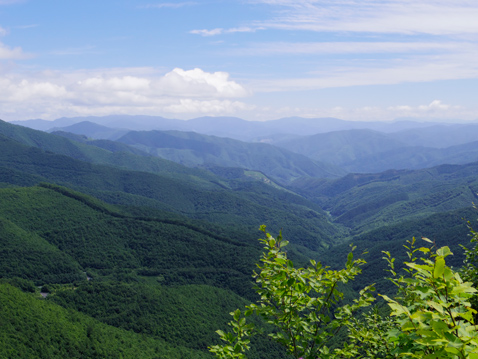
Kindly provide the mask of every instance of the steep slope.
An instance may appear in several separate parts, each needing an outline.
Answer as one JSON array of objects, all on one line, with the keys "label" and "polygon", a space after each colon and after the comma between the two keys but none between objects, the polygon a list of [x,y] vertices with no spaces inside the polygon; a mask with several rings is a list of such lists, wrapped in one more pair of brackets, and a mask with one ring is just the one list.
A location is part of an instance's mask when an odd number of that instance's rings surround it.
[{"label": "steep slope", "polygon": [[[49,308],[44,307],[37,313],[28,312],[32,317],[25,322],[40,328],[49,353],[64,353],[72,343],[69,335],[80,337],[87,333],[76,310],[89,315],[104,323],[145,335],[146,351],[162,346],[170,349],[173,354],[190,353],[181,346],[206,352],[207,346],[218,341],[215,330],[226,327],[232,310],[243,305],[253,296],[251,274],[262,248],[254,236],[214,226],[206,230],[186,221],[124,215],[120,209],[66,188],[45,184],[38,187],[0,189],[0,258],[5,259],[0,265],[0,275],[4,278],[20,277],[45,286],[50,293],[47,299],[70,309],[68,313],[75,319],[64,327],[55,320],[65,321],[61,310],[48,307],[58,313],[47,319],[48,326],[38,322]],[[28,351],[41,345],[37,336],[18,322],[24,317],[1,306],[14,299],[10,295],[0,303],[3,318],[12,326],[1,326],[0,335],[9,336],[20,333],[31,344],[25,348],[15,340],[10,340],[12,350]],[[259,351],[255,358],[280,358],[277,349],[264,338],[259,338]],[[59,331],[46,329],[57,324],[69,333],[66,337],[59,337]],[[301,255],[291,253],[300,262],[304,261]],[[82,348],[91,342],[73,344]],[[13,280],[26,288],[26,282]],[[113,344],[122,348],[125,342]],[[97,328],[99,337],[104,329]],[[75,283],[61,286],[56,283]]]},{"label": "steep slope", "polygon": [[443,165],[427,169],[411,171],[388,171],[376,174],[350,174],[338,180],[330,181],[302,180],[295,183],[294,188],[304,195],[320,204],[330,212],[336,222],[344,224],[356,233],[414,218],[421,218],[436,213],[467,207],[473,202],[477,200],[478,184],[478,162],[464,165]]},{"label": "steep slope", "polygon": [[[86,276],[77,261],[69,255],[63,252],[33,231],[26,230],[15,224],[0,214],[0,277],[5,278],[18,277],[35,281],[39,285],[45,283],[64,283],[87,279]],[[1,190],[0,198],[2,198],[2,206],[11,205],[13,201],[20,201],[14,190]],[[14,203],[15,215],[21,217],[27,209],[26,207],[19,208],[18,203]]]},{"label": "steep slope", "polygon": [[209,175],[207,171],[203,171],[196,169],[191,169],[166,160],[151,156],[141,151],[131,149],[126,146],[109,141],[94,141],[93,146],[87,145],[84,139],[74,138],[84,143],[71,140],[62,136],[58,136],[40,131],[30,129],[26,127],[13,125],[0,120],[0,134],[23,145],[35,147],[50,152],[71,157],[78,160],[99,164],[107,165],[139,171],[143,171],[168,175],[172,178],[179,178],[186,180],[193,178],[194,182],[203,184],[207,186],[211,186],[210,180],[214,177]]},{"label": "steep slope", "polygon": [[[122,273],[134,274],[138,271],[163,275],[166,283],[185,281],[182,276],[193,282],[206,272],[211,282],[218,286],[232,287],[237,291],[246,286],[249,281],[250,270],[259,254],[259,246],[251,236],[238,239],[217,235],[212,231],[208,232],[186,222],[125,216],[115,209],[82,194],[60,187],[46,185],[39,187],[0,189],[0,217],[3,223],[2,233],[7,235],[2,238],[3,256],[11,255],[8,262],[24,269],[16,275],[39,282],[48,272],[51,278],[45,282],[65,282],[62,273],[72,281],[85,278],[84,271],[95,277],[113,275],[114,279]],[[45,263],[37,263],[42,254],[46,255]],[[22,264],[22,256],[31,250]],[[42,264],[45,270],[39,271]],[[225,277],[230,280],[218,280]],[[16,273],[6,273],[10,276]]]},{"label": "steep slope", "polygon": [[[411,218],[400,223],[384,226],[356,236],[351,240],[357,248],[356,253],[367,252],[362,257],[368,262],[363,268],[363,272],[353,284],[354,290],[359,290],[372,283],[376,283],[378,293],[386,294],[394,294],[397,288],[384,278],[389,276],[387,263],[384,259],[383,251],[389,251],[396,260],[396,271],[400,274],[403,270],[400,264],[408,260],[406,250],[403,246],[407,245],[406,241],[411,241],[415,236],[417,248],[427,245],[420,237],[426,237],[435,242],[437,247],[449,246],[454,255],[447,258],[447,263],[457,268],[462,267],[464,258],[462,245],[471,247],[467,220],[476,230],[478,211],[470,206],[462,209],[434,214],[419,218]],[[332,248],[322,259],[325,263],[335,267],[344,264],[337,258],[343,258],[351,249],[346,245],[340,245]]]},{"label": "steep slope", "polygon": [[169,358],[173,359],[188,358],[212,358],[206,352],[168,344],[163,340],[156,339],[121,329],[106,325],[83,314],[71,310],[67,310],[50,302],[39,299],[39,295],[26,294],[6,283],[0,283],[0,308],[2,323],[0,327],[0,358],[49,358],[53,359],[76,358],[88,358],[107,359],[121,358],[136,359]]},{"label": "steep slope", "polygon": [[345,173],[341,170],[329,165],[315,162],[303,156],[267,144],[253,143],[247,143],[231,139],[208,136],[190,132],[184,132],[170,131],[166,132],[156,131],[148,131],[142,132],[132,131],[117,140],[117,141],[133,146],[151,154],[183,164],[191,167],[203,165],[210,165],[226,167],[240,167],[260,171],[284,184],[303,176],[314,177],[337,177]]},{"label": "steep slope", "polygon": [[80,190],[112,203],[127,205],[144,206],[214,223],[254,231],[262,224],[269,224],[274,232],[283,227],[293,242],[315,249],[328,245],[341,236],[342,231],[330,223],[320,207],[294,194],[257,182],[232,182],[229,187],[190,178],[183,180],[169,176],[143,172],[127,171],[111,167],[96,165],[76,160],[69,157],[44,152],[36,148],[24,146],[0,135],[0,166],[7,169],[5,178],[0,178],[0,182],[17,181],[16,177],[11,175],[11,171],[19,171],[47,182],[53,182]]}]

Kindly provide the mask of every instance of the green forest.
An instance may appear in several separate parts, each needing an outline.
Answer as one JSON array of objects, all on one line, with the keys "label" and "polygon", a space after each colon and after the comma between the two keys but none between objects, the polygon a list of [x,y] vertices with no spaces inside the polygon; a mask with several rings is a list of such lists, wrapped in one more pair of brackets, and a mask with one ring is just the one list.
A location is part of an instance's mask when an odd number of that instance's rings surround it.
[{"label": "green forest", "polygon": [[[407,273],[412,238],[429,238],[434,256],[422,257],[440,265],[446,259],[446,273],[465,273],[472,279],[474,255],[461,246],[472,248],[470,228],[475,227],[478,213],[474,206],[478,189],[478,162],[408,170],[392,170],[376,173],[336,173],[335,178],[289,166],[300,161],[284,152],[265,151],[271,168],[250,162],[247,170],[237,161],[240,156],[256,156],[262,145],[251,151],[237,141],[231,141],[227,156],[239,156],[208,164],[188,163],[189,167],[157,156],[157,133],[148,134],[149,150],[123,142],[103,141],[46,133],[0,121],[0,358],[215,358],[210,347],[219,348],[230,331],[231,313],[261,301],[265,294],[256,286],[270,277],[258,277],[264,258],[271,249],[268,242],[257,240],[265,235],[258,229],[265,224],[272,239],[282,238],[289,244],[276,253],[291,268],[305,270],[301,275],[312,277],[312,262],[339,273],[350,259],[350,245],[355,247],[353,260],[360,261],[360,270],[336,288],[345,306],[353,306],[362,289],[373,284],[374,309],[360,305],[346,324],[336,321],[341,328],[327,345],[331,352],[347,345],[361,346],[360,338],[348,337],[353,319],[368,315],[371,323],[398,313],[389,305],[400,287],[417,294],[398,278]],[[280,332],[267,316],[253,308],[247,317],[247,328],[255,327],[246,356],[251,359],[294,358],[317,358],[317,353],[287,351],[280,339]],[[199,146],[193,151],[201,151],[200,138],[189,134],[169,133],[168,141],[180,138],[179,146]],[[218,158],[226,154],[213,151],[223,145],[218,138],[206,148]],[[348,357],[394,357],[370,352],[352,354]],[[390,280],[390,256],[395,259],[396,280]],[[311,289],[311,304],[318,300],[320,289]],[[128,139],[138,141],[143,133],[132,133]],[[231,322],[241,321],[242,315],[235,314]],[[246,339],[235,334],[236,344]],[[438,251],[446,247],[453,255]],[[327,310],[337,309],[337,300]],[[298,286],[296,291],[304,293],[305,288]],[[242,346],[234,355],[243,355]],[[329,317],[338,321],[338,313]],[[309,305],[304,312],[314,312]],[[476,300],[468,308],[476,308]]]}]

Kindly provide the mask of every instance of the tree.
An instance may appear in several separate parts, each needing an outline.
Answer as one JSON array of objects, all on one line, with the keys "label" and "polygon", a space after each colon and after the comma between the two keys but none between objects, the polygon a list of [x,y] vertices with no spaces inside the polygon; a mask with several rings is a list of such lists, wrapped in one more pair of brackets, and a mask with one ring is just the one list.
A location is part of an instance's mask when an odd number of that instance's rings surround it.
[{"label": "tree", "polygon": [[[244,313],[236,310],[231,321],[232,333],[217,332],[226,344],[213,346],[209,349],[220,358],[245,358],[245,353],[250,344],[248,337],[259,331],[246,321],[246,317],[256,313],[275,328],[269,336],[284,346],[294,358],[312,359],[341,358],[457,358],[478,359],[478,328],[473,319],[477,312],[472,308],[470,300],[477,291],[471,282],[464,282],[459,273],[446,265],[446,257],[452,254],[447,246],[434,250],[435,246],[428,238],[422,238],[433,246],[417,248],[415,238],[407,242],[408,260],[405,264],[405,274],[399,275],[395,269],[395,261],[389,252],[383,252],[389,265],[390,281],[396,285],[398,290],[393,299],[385,295],[381,295],[390,308],[390,316],[383,318],[375,311],[354,318],[354,313],[371,304],[374,299],[371,294],[372,286],[366,287],[352,304],[343,304],[343,294],[339,289],[339,284],[353,280],[361,271],[360,267],[365,261],[353,258],[353,247],[343,270],[334,271],[312,260],[309,267],[296,269],[284,250],[287,243],[280,235],[275,239],[262,226],[267,239],[260,239],[267,251],[261,259],[258,272],[253,274],[256,280],[256,290],[260,298],[257,303],[246,306]],[[347,327],[349,339],[342,348],[331,350],[328,343],[341,327]]]},{"label": "tree", "polygon": [[260,298],[257,303],[248,305],[242,317],[239,309],[232,313],[234,320],[230,323],[233,333],[217,332],[226,344],[213,346],[209,349],[220,358],[245,358],[244,352],[249,348],[249,337],[254,331],[254,325],[246,323],[246,318],[254,313],[263,318],[266,323],[273,325],[275,329],[269,336],[284,346],[289,354],[296,358],[314,359],[319,356],[324,358],[330,355],[329,342],[334,336],[353,316],[358,309],[369,305],[374,299],[370,292],[374,290],[371,285],[360,292],[359,298],[354,300],[352,304],[343,304],[343,294],[340,290],[340,284],[346,284],[360,274],[364,260],[353,258],[353,248],[349,254],[344,268],[340,270],[333,270],[312,259],[308,268],[296,268],[283,249],[288,243],[279,235],[276,239],[266,232],[265,226],[261,226],[266,238],[260,240],[265,246],[266,252],[262,257],[258,269],[253,276],[256,281],[256,291]]}]

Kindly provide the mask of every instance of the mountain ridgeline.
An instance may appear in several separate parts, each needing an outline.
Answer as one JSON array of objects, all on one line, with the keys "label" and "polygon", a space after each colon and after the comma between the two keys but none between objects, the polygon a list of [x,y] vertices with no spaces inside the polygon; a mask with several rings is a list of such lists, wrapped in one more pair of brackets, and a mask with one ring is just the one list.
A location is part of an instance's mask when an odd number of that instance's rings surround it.
[{"label": "mountain ridgeline", "polygon": [[[345,262],[352,242],[367,261],[362,275],[345,290],[348,296],[374,282],[381,294],[393,292],[387,281],[382,251],[391,251],[401,263],[404,258],[403,244],[413,236],[431,238],[439,247],[448,245],[455,254],[449,263],[458,268],[463,262],[461,244],[468,245],[468,222],[473,226],[478,216],[473,204],[478,199],[478,125],[429,124],[410,121],[387,123],[354,123],[332,119],[286,119],[256,123],[234,118],[202,118],[184,121],[142,116],[112,116],[100,118],[65,118],[50,122],[35,120],[22,122],[22,126],[0,121],[0,328],[1,358],[213,358],[207,347],[220,342],[215,329],[226,330],[231,311],[255,300],[252,275],[263,249],[257,240],[262,223],[273,234],[281,233],[290,243],[287,255],[299,266],[305,266],[311,258],[337,269]],[[289,358],[264,334],[256,337],[248,357],[255,359]],[[268,325],[255,317],[255,324],[267,331]]]}]

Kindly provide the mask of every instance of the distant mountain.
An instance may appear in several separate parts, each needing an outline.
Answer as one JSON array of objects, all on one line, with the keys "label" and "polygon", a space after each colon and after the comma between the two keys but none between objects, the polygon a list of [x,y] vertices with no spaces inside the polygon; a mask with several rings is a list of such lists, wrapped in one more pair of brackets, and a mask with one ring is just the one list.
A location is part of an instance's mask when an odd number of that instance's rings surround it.
[{"label": "distant mountain", "polygon": [[347,121],[334,118],[311,118],[291,117],[268,121],[248,121],[234,117],[202,117],[189,120],[182,120],[168,119],[156,116],[140,116],[113,115],[101,117],[87,117],[61,118],[54,121],[34,120],[12,122],[20,125],[46,131],[53,129],[60,130],[64,127],[77,123],[86,121],[116,129],[126,129],[138,131],[159,130],[165,131],[170,130],[189,131],[252,142],[269,142],[278,135],[282,136],[297,135],[301,136],[336,131],[356,129],[370,129],[387,133],[416,128],[428,127],[434,124],[429,122],[400,121],[390,122],[373,122]]},{"label": "distant mountain", "polygon": [[59,132],[57,131],[67,132],[75,134],[84,135],[90,138],[95,139],[104,139],[115,140],[130,131],[126,129],[117,129],[104,126],[88,121],[83,121],[69,126],[56,128],[51,128],[46,132]]},{"label": "distant mountain", "polygon": [[313,161],[306,157],[271,145],[259,143],[249,143],[231,139],[204,135],[192,132],[166,131],[132,131],[117,140],[146,152],[190,167],[203,166],[239,167],[252,170],[260,171],[284,184],[303,176],[314,177],[338,177],[346,173],[339,168],[325,163]]},{"label": "distant mountain", "polygon": [[460,145],[478,140],[478,123],[474,123],[470,124],[445,124],[437,125],[421,128],[409,129],[397,132],[393,134],[394,138],[409,145],[437,148],[443,148]]},{"label": "distant mountain", "polygon": [[446,148],[435,148],[415,146],[400,147],[392,150],[368,155],[350,162],[341,163],[341,166],[351,172],[358,172],[365,173],[370,172],[375,173],[384,171],[390,169],[419,169],[437,166],[444,164],[463,164],[478,161],[478,141],[461,145],[453,146]]},{"label": "distant mountain", "polygon": [[15,121],[11,123],[45,131],[55,128],[59,129],[63,127],[86,121],[91,122],[108,127],[117,128],[123,128],[133,130],[148,130],[152,129],[165,130],[179,129],[177,127],[181,127],[182,120],[168,119],[157,116],[139,116],[117,115],[99,117],[91,116],[82,117],[62,118],[51,121],[36,119],[37,120]]},{"label": "distant mountain", "polygon": [[327,161],[338,166],[357,160],[370,155],[384,152],[395,149],[401,148],[407,146],[402,141],[395,140],[388,135],[378,131],[363,129],[338,131],[302,137],[287,141],[278,142],[276,145],[318,161]]},{"label": "distant mountain", "polygon": [[[276,145],[318,161],[327,161],[350,172],[369,173],[377,173],[391,169],[420,169],[445,164],[462,164],[478,161],[478,142],[467,142],[478,137],[478,125],[435,126],[392,133],[386,133],[370,130],[354,130],[338,131],[301,137],[288,140],[276,141]],[[441,140],[441,144],[460,143],[460,145],[450,146],[439,146]],[[419,146],[414,143],[425,143]],[[448,131],[450,136],[445,136]],[[415,140],[419,137],[423,140]],[[429,148],[424,144],[430,144]]]}]

